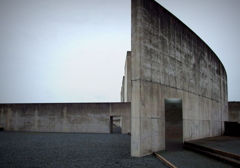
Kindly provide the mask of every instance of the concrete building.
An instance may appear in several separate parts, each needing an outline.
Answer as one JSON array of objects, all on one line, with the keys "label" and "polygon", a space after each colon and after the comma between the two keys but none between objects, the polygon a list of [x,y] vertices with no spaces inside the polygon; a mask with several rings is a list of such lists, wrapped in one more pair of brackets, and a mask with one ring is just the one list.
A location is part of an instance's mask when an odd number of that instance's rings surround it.
[{"label": "concrete building", "polygon": [[114,132],[116,127],[121,127],[121,132],[126,133],[131,132],[131,155],[137,157],[148,155],[154,152],[162,150],[170,150],[174,146],[180,146],[186,141],[220,135],[224,133],[224,121],[228,121],[227,75],[223,65],[216,55],[197,35],[178,19],[154,0],[132,0],[131,51],[127,52],[121,91],[121,99],[122,103],[77,103],[33,104],[4,104],[0,105],[0,127],[10,131],[30,131],[53,132],[88,132],[109,133]]},{"label": "concrete building", "polygon": [[131,55],[128,51],[125,67],[125,75],[122,90],[122,100],[131,102],[131,155],[138,157],[150,154],[156,151],[171,149],[172,145],[179,145],[186,141],[220,135],[224,133],[224,121],[228,121],[227,75],[223,65],[214,52],[190,29],[172,14],[153,0],[132,0],[131,49]]}]

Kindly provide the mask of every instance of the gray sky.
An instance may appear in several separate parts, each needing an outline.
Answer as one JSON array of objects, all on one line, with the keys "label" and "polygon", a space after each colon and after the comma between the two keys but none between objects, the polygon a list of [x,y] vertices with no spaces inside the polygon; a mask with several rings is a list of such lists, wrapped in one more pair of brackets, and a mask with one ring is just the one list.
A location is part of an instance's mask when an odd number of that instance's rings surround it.
[{"label": "gray sky", "polygon": [[[0,103],[33,103],[56,102],[116,102],[120,101],[120,92],[126,54],[131,48],[131,0],[20,0],[0,0],[0,75],[1,79],[0,88]],[[195,32],[199,37],[203,39],[218,56],[225,67],[228,75],[228,79],[229,101],[240,101],[240,92],[238,88],[240,81],[239,68],[240,58],[238,53],[240,34],[240,0],[156,0],[163,6],[175,15]]]}]

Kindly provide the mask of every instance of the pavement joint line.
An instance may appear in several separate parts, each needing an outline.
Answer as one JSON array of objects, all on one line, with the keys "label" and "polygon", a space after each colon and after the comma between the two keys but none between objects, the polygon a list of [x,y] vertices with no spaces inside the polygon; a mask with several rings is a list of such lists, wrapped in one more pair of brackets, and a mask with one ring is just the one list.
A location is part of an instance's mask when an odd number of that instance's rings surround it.
[{"label": "pavement joint line", "polygon": [[157,157],[157,158],[165,163],[168,167],[173,168],[178,168],[166,159],[160,155],[154,152],[153,151],[153,155]]}]

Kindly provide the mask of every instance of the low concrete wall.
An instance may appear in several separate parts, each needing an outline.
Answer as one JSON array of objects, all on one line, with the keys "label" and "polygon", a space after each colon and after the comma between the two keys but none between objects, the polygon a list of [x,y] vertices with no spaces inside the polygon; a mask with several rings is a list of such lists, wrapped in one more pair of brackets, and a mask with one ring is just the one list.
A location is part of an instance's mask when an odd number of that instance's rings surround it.
[{"label": "low concrete wall", "polygon": [[110,116],[121,116],[122,120],[122,133],[126,133],[130,132],[130,119],[131,107],[130,103],[50,103],[46,104],[0,104],[0,127],[4,127],[4,130],[9,131],[26,131],[49,132],[78,132],[101,133],[110,133]]},{"label": "low concrete wall", "polygon": [[240,102],[228,102],[228,107],[229,117],[229,121],[236,122],[240,123]]}]

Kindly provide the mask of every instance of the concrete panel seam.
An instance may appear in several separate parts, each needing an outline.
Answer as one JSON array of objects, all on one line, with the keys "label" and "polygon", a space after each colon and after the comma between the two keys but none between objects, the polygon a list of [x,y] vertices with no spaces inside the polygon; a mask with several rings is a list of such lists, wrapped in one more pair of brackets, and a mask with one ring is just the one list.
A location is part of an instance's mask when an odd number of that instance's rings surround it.
[{"label": "concrete panel seam", "polygon": [[133,119],[164,119],[164,118],[150,117],[130,117]]},{"label": "concrete panel seam", "polygon": [[154,117],[150,117],[150,119],[162,119],[164,118]]},{"label": "concrete panel seam", "polygon": [[164,162],[168,167],[173,168],[178,168],[166,159],[158,154],[154,152],[153,154],[160,160]]},{"label": "concrete panel seam", "polygon": [[189,93],[196,95],[201,97],[206,98],[219,103],[224,105],[224,104],[217,100],[215,100],[209,97],[205,96],[192,92],[182,89],[180,89],[176,87],[171,86],[157,82],[149,81],[150,80],[138,79],[133,80],[135,81],[139,80],[143,82],[148,82],[158,84],[160,85],[169,87],[175,89],[183,91]]}]

